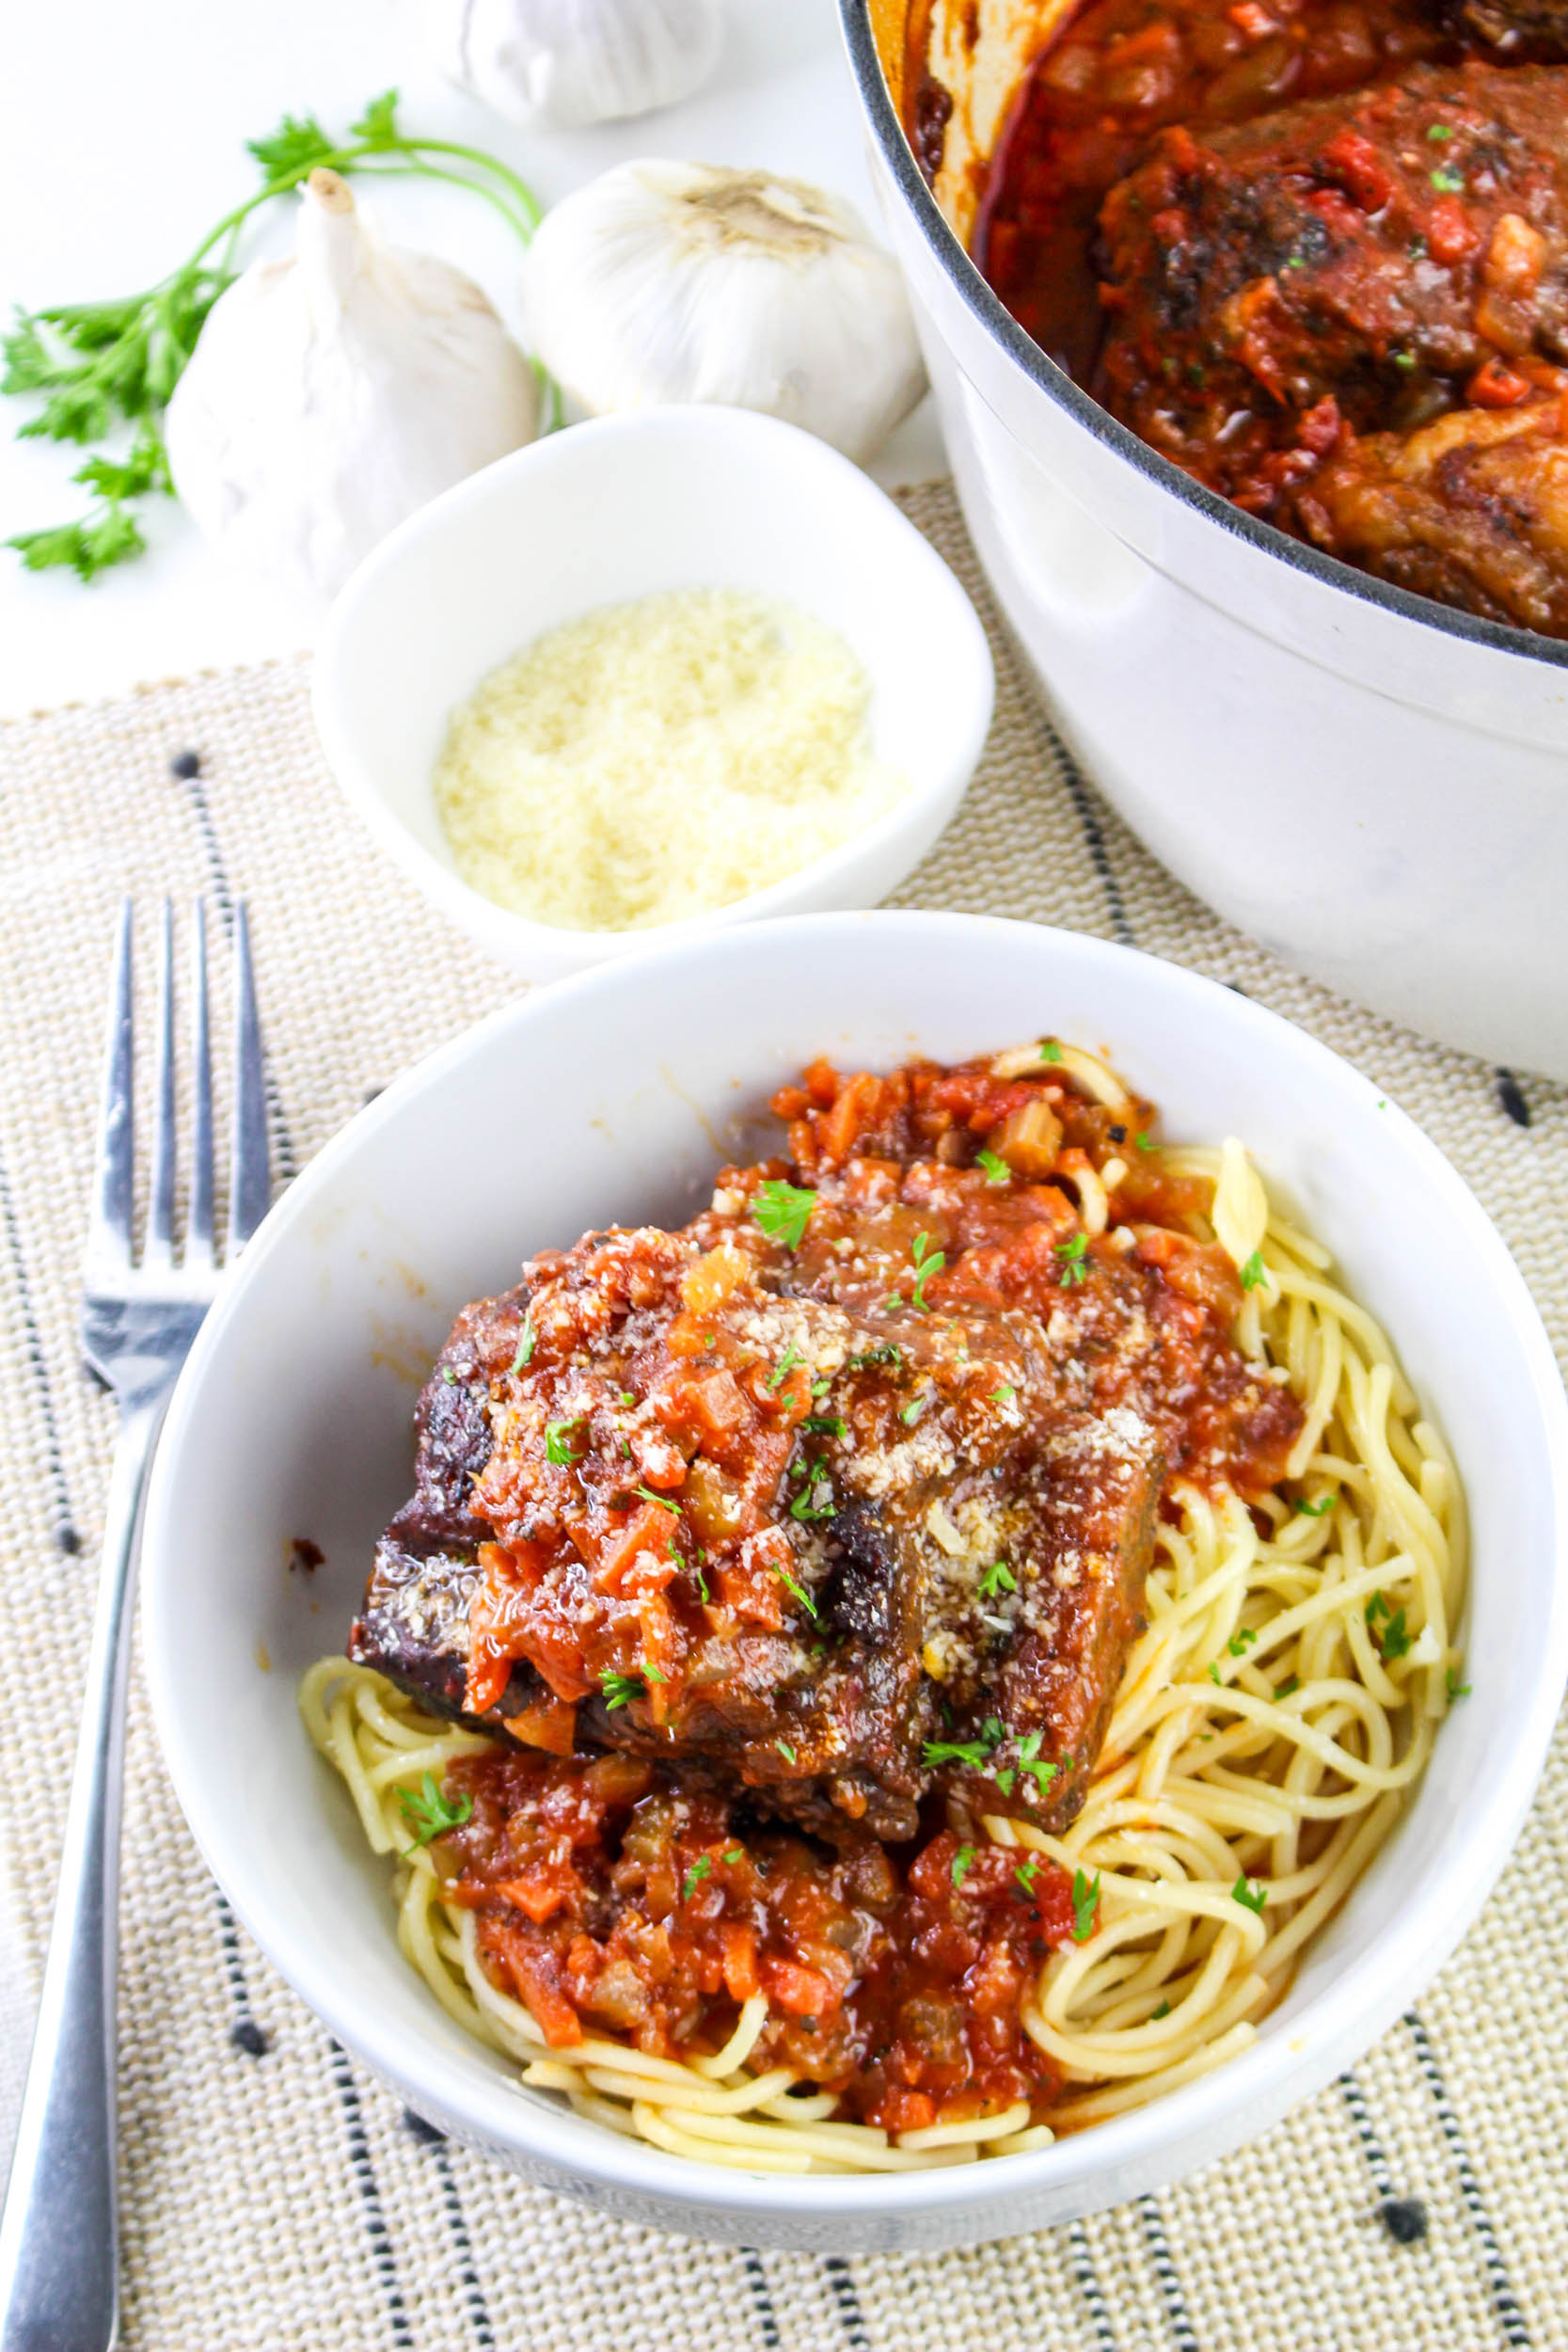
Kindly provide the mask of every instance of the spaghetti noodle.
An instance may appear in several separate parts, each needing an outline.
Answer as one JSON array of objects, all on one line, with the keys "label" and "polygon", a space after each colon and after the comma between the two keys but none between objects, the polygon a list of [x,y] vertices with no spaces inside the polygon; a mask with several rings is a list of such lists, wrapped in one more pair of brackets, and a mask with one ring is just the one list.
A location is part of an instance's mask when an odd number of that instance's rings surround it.
[{"label": "spaghetti noodle", "polygon": [[[1299,1400],[1303,1419],[1282,1479],[1258,1498],[1180,1475],[1166,1486],[1144,1600],[1145,1628],[1131,1649],[1083,1805],[1060,1832],[990,1809],[974,1836],[1056,1865],[1071,1883],[1077,1924],[1044,1959],[1022,2000],[1022,2025],[1055,2078],[1048,2122],[1028,2098],[911,2130],[845,2120],[837,2096],[767,2057],[768,1993],[741,1999],[724,2046],[683,2061],[595,2031],[564,2047],[486,1969],[473,1907],[457,1900],[428,1843],[409,1845],[409,1800],[498,1742],[427,1713],[379,1674],[334,1657],[307,1675],[300,1700],[309,1734],[346,1782],[372,1850],[399,1857],[399,1943],[449,2016],[519,2064],[524,2084],[562,2094],[581,2115],[699,2161],[774,2173],[907,2169],[1012,2153],[1129,2108],[1223,2064],[1246,2047],[1288,1987],[1299,1951],[1343,1900],[1391,1829],[1458,1685],[1465,1548],[1463,1500],[1452,1465],[1373,1319],[1333,1282],[1327,1252],[1275,1212],[1240,1144],[1162,1153],[1164,1170],[1211,1206],[1185,1218],[1197,1240],[1217,1241],[1244,1280],[1237,1343]],[[1086,1222],[1117,1189],[1114,1160],[1082,1187]]]}]

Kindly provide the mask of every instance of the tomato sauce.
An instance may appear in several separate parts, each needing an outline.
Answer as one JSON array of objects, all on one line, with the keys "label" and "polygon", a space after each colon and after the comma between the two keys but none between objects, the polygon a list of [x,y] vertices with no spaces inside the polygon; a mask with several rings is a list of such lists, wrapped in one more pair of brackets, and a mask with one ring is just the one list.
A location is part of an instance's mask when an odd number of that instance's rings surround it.
[{"label": "tomato sauce", "polygon": [[1022,2000],[1051,1948],[1092,1929],[1094,1896],[1052,1866],[1019,1850],[964,1845],[948,1830],[895,1851],[865,1839],[833,1853],[790,1832],[740,1819],[723,1796],[682,1784],[639,1757],[550,1759],[499,1752],[452,1767],[446,1792],[472,1798],[471,1818],[435,1848],[449,1899],[475,1911],[483,1963],[498,1985],[526,2005],[552,2047],[568,2049],[606,2032],[667,2061],[714,2054],[728,2039],[744,2000],[763,1992],[769,2017],[747,2064],[756,2071],[778,2064],[839,2095],[841,2114],[896,2132],[997,2112],[1025,2099],[1041,2114],[1058,2092],[1058,2074],[1022,2026]]},{"label": "tomato sauce", "polygon": [[1099,209],[1111,187],[1132,169],[1155,130],[1179,122],[1196,129],[1246,120],[1299,100],[1358,89],[1418,61],[1458,62],[1467,56],[1495,54],[1455,40],[1418,0],[1089,0],[1032,64],[992,157],[973,242],[975,262],[1008,310],[1067,372],[1093,390],[1102,322],[1095,248]]}]

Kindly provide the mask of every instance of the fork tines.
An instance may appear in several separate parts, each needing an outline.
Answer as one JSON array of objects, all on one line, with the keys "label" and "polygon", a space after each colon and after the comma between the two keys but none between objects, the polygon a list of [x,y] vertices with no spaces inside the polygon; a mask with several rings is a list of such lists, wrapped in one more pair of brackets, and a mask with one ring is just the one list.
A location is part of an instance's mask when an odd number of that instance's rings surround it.
[{"label": "fork tines", "polygon": [[[134,911],[129,898],[121,905],[110,1010],[106,1073],[99,1129],[94,1202],[86,1251],[89,1269],[128,1271],[135,1265],[135,1076],[133,965]],[[234,911],[235,1000],[232,1143],[226,1260],[231,1263],[262,1219],[271,1196],[263,1057],[245,908]],[[188,1208],[180,1263],[188,1275],[211,1278],[216,1269],[214,1138],[205,904],[195,904],[190,960],[191,1126]],[[160,913],[151,1168],[142,1269],[154,1276],[176,1266],[175,1206],[178,1166],[173,909],[166,898]]]}]

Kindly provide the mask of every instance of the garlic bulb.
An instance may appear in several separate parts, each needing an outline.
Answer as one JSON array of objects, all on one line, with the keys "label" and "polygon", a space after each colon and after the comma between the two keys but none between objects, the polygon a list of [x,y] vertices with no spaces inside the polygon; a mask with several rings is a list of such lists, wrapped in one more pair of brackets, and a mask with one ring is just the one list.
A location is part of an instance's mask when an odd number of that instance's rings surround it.
[{"label": "garlic bulb", "polygon": [[165,433],[176,492],[203,534],[254,564],[322,594],[334,594],[361,557],[397,523],[448,486],[536,436],[541,407],[537,376],[476,284],[436,257],[383,245],[338,173],[317,168],[305,183],[295,256],[254,264],[215,303],[167,408]]},{"label": "garlic bulb", "polygon": [[871,241],[851,207],[818,188],[770,174],[663,160],[622,164],[564,199],[547,214],[526,256],[524,286],[529,332],[547,369],[594,414],[662,403],[719,403],[761,410],[802,426],[863,462],[922,395],[925,373],[901,278],[893,257]]},{"label": "garlic bulb", "polygon": [[574,127],[637,115],[673,103],[698,87],[711,73],[721,47],[722,0],[435,0],[433,14],[446,69],[460,84],[499,114],[515,122]]}]

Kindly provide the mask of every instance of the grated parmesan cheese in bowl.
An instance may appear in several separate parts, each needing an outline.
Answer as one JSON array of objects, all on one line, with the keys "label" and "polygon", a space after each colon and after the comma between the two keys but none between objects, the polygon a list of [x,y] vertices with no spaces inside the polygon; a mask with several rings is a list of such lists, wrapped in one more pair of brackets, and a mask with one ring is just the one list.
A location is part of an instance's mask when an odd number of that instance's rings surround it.
[{"label": "grated parmesan cheese in bowl", "polygon": [[603,931],[654,928],[727,905],[794,874],[879,818],[910,791],[907,777],[875,759],[869,725],[870,682],[853,651],[837,630],[782,600],[731,589],[686,589],[603,607],[538,638],[489,675],[453,716],[434,776],[436,806],[460,878],[500,907],[558,929]]}]

